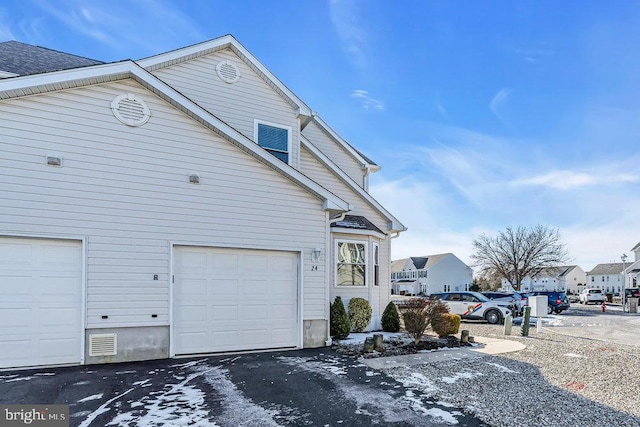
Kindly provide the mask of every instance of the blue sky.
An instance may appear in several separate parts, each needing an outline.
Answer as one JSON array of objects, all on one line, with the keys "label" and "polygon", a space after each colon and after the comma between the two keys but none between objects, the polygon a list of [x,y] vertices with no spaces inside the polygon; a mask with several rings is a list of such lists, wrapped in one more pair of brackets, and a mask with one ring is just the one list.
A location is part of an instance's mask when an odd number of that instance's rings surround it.
[{"label": "blue sky", "polygon": [[542,224],[558,228],[575,262],[587,271],[602,262],[618,262],[640,239],[640,1],[423,1],[393,0],[274,1],[160,0],[65,1],[5,0],[0,6],[0,41],[12,39],[105,61],[138,59],[231,33],[342,136],[382,166],[382,170],[372,176],[370,192],[410,229],[393,242],[393,258],[451,252],[469,263],[472,240],[481,233],[492,234],[509,226]]}]

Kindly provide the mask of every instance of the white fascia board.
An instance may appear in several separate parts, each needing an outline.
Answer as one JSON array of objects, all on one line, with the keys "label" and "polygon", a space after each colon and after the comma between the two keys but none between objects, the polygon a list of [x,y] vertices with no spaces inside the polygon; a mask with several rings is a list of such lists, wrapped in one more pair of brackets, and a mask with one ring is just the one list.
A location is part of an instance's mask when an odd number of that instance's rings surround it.
[{"label": "white fascia board", "polygon": [[20,96],[20,92],[26,93],[31,88],[38,88],[37,93],[59,90],[61,86],[79,87],[94,84],[98,82],[128,78],[132,78],[143,86],[240,148],[323,200],[324,210],[345,212],[350,210],[349,204],[295,169],[276,158],[260,147],[255,143],[213,115],[184,96],[149,72],[132,61],[124,61],[119,63],[105,64],[38,75],[18,77],[7,80],[0,80],[0,99]]},{"label": "white fascia board", "polygon": [[300,140],[301,145],[310,151],[314,157],[330,170],[347,185],[362,197],[375,209],[388,219],[389,232],[400,232],[408,230],[402,223],[389,212],[367,192],[361,187],[350,177],[343,171],[330,159],[323,153],[305,137],[301,135]]},{"label": "white fascia board", "polygon": [[[4,92],[19,91],[31,88],[44,88],[43,92],[57,90],[52,85],[58,85],[69,82],[77,82],[77,86],[87,85],[96,83],[96,79],[107,76],[128,75],[135,64],[131,61],[117,62],[119,63],[104,64],[93,66],[47,73],[17,77],[5,80],[0,80],[0,93]],[[0,98],[6,98],[12,96],[0,96]]]},{"label": "white fascia board", "polygon": [[239,42],[231,34],[208,41],[136,61],[140,66],[150,71],[208,54],[213,52],[227,48],[232,48],[241,58],[245,59],[261,73],[288,98],[296,105],[297,113],[300,116],[310,117],[312,113],[311,109],[289,89],[273,74],[252,54]]},{"label": "white fascia board", "polygon": [[375,164],[370,163],[348,143],[327,124],[319,116],[315,115],[313,118],[314,121],[337,142],[358,161],[362,164],[363,169],[367,169],[369,172],[374,173],[380,170],[382,168]]}]

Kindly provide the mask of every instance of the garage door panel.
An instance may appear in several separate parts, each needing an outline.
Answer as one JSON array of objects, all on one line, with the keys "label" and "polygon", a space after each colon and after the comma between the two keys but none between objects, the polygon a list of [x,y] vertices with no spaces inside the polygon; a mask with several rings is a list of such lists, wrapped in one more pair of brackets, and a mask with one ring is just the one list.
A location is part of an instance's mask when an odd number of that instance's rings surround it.
[{"label": "garage door panel", "polygon": [[6,338],[0,342],[0,353],[2,357],[0,366],[5,367],[11,367],[22,366],[22,363],[25,358],[31,359],[31,341],[24,339],[16,339],[12,340]]},{"label": "garage door panel", "polygon": [[239,264],[239,255],[235,254],[211,253],[210,256],[211,263],[210,268],[211,271],[220,274],[230,273],[233,274],[238,270]]},{"label": "garage door panel", "polygon": [[9,298],[14,298],[18,297],[22,300],[25,296],[31,294],[31,275],[9,275],[5,274],[0,276],[0,293],[3,297],[3,301],[7,302]]},{"label": "garage door panel", "polygon": [[235,278],[231,279],[223,279],[211,278],[209,281],[209,294],[213,296],[222,297],[234,297],[239,294],[238,282]]},{"label": "garage door panel", "polygon": [[27,266],[32,264],[32,257],[33,249],[31,243],[15,243],[8,242],[0,244],[0,265],[9,267],[14,269],[20,266]]},{"label": "garage door panel", "polygon": [[43,268],[50,268],[56,270],[67,270],[77,266],[77,261],[81,256],[81,248],[78,247],[60,244],[53,244],[45,243],[38,246],[37,256],[35,257],[34,262]]},{"label": "garage door panel", "polygon": [[[298,324],[297,296],[298,288],[298,254],[244,249],[197,248],[198,253],[207,253],[208,264],[206,271],[195,272],[180,262],[174,263],[174,321],[173,330],[175,354],[182,354],[289,347],[296,347]],[[188,322],[184,313],[195,300],[207,307],[207,320],[203,322]],[[183,292],[181,288],[196,277],[207,282],[207,289],[196,292]],[[184,337],[205,333],[208,339],[198,344]],[[180,260],[184,252],[191,252],[192,248],[176,247],[174,259]]]},{"label": "garage door panel", "polygon": [[215,306],[211,308],[211,320],[216,322],[220,325],[220,322],[235,322],[239,319],[238,312],[238,306]]},{"label": "garage door panel", "polygon": [[176,315],[177,320],[184,322],[207,322],[207,306],[203,305],[182,304],[177,306]]},{"label": "garage door panel", "polygon": [[269,257],[265,255],[245,255],[243,261],[243,266],[246,272],[248,273],[261,275],[268,271],[269,263]]},{"label": "garage door panel", "polygon": [[242,318],[244,322],[261,321],[265,321],[265,322],[269,320],[268,315],[268,305],[244,305],[241,312]]},{"label": "garage door panel", "polygon": [[71,307],[59,307],[41,308],[39,315],[41,327],[45,328],[50,327],[72,327],[78,323],[78,314],[77,307],[73,306]]},{"label": "garage door panel", "polygon": [[[241,291],[243,295],[250,298],[253,297],[262,297],[267,295],[269,286],[269,281],[265,279],[262,280],[248,279],[243,282]],[[289,287],[290,289],[290,282]]]},{"label": "garage door panel", "polygon": [[81,357],[82,315],[82,243],[78,241],[55,240],[24,238],[0,238],[0,293],[2,297],[0,304],[0,368],[60,364],[80,363]]},{"label": "garage door panel", "polygon": [[182,281],[182,285],[179,290],[180,293],[186,295],[190,294],[193,295],[201,295],[205,293],[207,288],[207,279],[202,279],[184,278]]},{"label": "garage door panel", "polygon": [[295,315],[296,311],[296,306],[292,304],[274,304],[271,308],[271,317],[278,320],[284,320],[290,318]]},{"label": "garage door panel", "polygon": [[41,339],[39,342],[39,352],[42,358],[47,359],[53,359],[58,360],[62,358],[66,359],[67,358],[73,357],[75,352],[72,350],[77,341],[73,336],[68,338],[50,339]]}]

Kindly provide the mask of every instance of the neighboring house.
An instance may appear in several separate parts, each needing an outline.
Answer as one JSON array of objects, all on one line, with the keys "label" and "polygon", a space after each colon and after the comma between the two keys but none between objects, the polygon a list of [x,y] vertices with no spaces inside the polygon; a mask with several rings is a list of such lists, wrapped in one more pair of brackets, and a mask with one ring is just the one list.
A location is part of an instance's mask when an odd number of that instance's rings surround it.
[{"label": "neighboring house", "polygon": [[628,264],[624,264],[625,270],[625,288],[636,288],[640,287],[640,242],[632,248],[631,251],[634,252],[634,261],[628,260]]},{"label": "neighboring house", "polygon": [[[531,277],[526,277],[521,284],[521,292],[536,291],[544,290],[577,293],[584,288],[587,280],[586,274],[582,268],[576,265],[567,266],[547,267]],[[503,278],[502,283],[502,289],[513,291],[513,287]]]},{"label": "neighboring house", "polygon": [[622,276],[623,268],[623,263],[603,263],[595,266],[591,271],[587,272],[587,288],[592,288],[601,289],[604,293],[618,295],[622,292],[623,284]]},{"label": "neighboring house", "polygon": [[392,261],[391,272],[392,290],[394,294],[416,295],[420,294],[429,295],[436,292],[461,291],[468,291],[473,281],[473,274],[472,269],[451,253],[440,254],[409,258]]},{"label": "neighboring house", "polygon": [[380,167],[346,142],[232,36],[223,37],[141,60],[105,64],[72,55],[13,42],[0,43],[0,103],[0,291],[0,368],[10,367],[115,362],[243,350],[315,347],[329,345],[329,304],[337,296],[367,298],[373,308],[372,328],[379,328],[382,313],[390,298],[390,239],[406,228],[368,193],[368,176]]}]

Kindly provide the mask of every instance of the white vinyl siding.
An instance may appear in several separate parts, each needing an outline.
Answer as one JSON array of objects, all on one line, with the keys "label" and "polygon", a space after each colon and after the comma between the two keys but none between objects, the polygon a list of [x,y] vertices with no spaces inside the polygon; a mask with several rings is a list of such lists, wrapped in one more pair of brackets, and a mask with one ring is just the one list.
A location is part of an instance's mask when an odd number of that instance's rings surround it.
[{"label": "white vinyl siding", "polygon": [[[326,251],[326,216],[320,200],[175,109],[131,80],[117,82],[0,102],[3,124],[0,128],[0,192],[3,205],[0,211],[0,230],[9,230],[13,234],[47,234],[87,236],[87,327],[159,326],[169,324],[169,249],[171,240],[195,244],[292,250],[304,250],[306,263],[311,248],[319,247]],[[132,93],[144,99],[151,111],[150,121],[141,127],[126,127],[111,114],[110,101],[121,93]],[[304,273],[304,314],[312,319],[324,318],[326,309],[324,268]],[[62,167],[46,166],[44,157],[49,154],[61,155]],[[187,183],[189,173],[200,174],[200,186]]]},{"label": "white vinyl siding", "polygon": [[323,130],[316,123],[312,121],[305,128],[302,133],[315,146],[324,154],[328,157],[344,172],[355,181],[356,184],[362,188],[364,188],[363,184],[364,172],[362,168],[362,164],[358,161],[347,151],[339,144],[335,141]]},{"label": "white vinyl siding", "polygon": [[[201,106],[249,138],[252,138],[255,118],[289,127],[294,130],[299,128],[296,109],[283,98],[237,56],[229,48],[215,53],[151,72]],[[217,63],[228,59],[239,68],[241,78],[234,84],[225,83],[217,75],[215,70]],[[299,136],[297,131],[291,133],[291,146],[289,164],[297,169],[298,163]]]},{"label": "white vinyl siding", "polygon": [[329,170],[322,164],[318,162],[308,150],[302,148],[301,153],[301,161],[300,168],[301,172],[315,181],[321,183],[326,188],[330,189],[332,193],[349,203],[351,208],[350,215],[355,215],[364,216],[381,230],[384,232],[388,229],[388,221],[364,199]]}]

